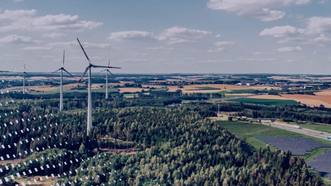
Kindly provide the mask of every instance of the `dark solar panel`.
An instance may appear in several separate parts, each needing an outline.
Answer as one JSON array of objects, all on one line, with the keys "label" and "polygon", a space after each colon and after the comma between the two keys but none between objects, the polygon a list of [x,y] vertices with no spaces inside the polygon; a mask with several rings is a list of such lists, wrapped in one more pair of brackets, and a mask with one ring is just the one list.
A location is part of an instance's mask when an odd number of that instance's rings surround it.
[{"label": "dark solar panel", "polygon": [[308,138],[299,138],[281,137],[277,137],[261,136],[257,136],[255,137],[281,150],[286,151],[291,151],[293,155],[305,155],[309,153],[311,151],[317,148],[324,147],[328,147],[328,146],[322,143],[312,139]]},{"label": "dark solar panel", "polygon": [[325,153],[317,157],[316,157],[311,161],[307,163],[312,168],[318,171],[323,174],[330,179],[331,179],[331,150],[326,150]]}]

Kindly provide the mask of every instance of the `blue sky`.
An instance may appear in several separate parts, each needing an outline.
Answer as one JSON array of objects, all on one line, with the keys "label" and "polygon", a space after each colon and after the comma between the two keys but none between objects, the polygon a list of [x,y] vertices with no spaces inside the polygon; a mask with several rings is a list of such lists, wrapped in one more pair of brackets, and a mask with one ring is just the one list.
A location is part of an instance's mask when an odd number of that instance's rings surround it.
[{"label": "blue sky", "polygon": [[107,64],[110,58],[113,66],[121,66],[123,70],[118,70],[114,73],[281,73],[328,74],[331,67],[331,15],[330,11],[331,5],[330,0],[179,0],[158,1],[154,0],[125,0],[117,1],[101,0],[97,1],[77,0],[60,0],[56,1],[46,0],[1,0],[0,9],[0,56],[3,70],[21,71],[25,62],[29,71],[52,71],[61,66],[62,51],[66,49],[66,68],[70,71],[76,72],[83,71],[87,63],[74,38],[79,37],[93,63],[100,64]]}]

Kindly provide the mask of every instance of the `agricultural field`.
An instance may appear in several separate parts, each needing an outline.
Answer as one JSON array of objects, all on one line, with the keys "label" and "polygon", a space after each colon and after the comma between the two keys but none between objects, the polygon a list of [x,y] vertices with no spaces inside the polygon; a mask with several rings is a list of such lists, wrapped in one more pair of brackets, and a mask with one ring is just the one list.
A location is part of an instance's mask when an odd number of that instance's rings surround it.
[{"label": "agricultural field", "polygon": [[299,78],[294,78],[291,76],[271,76],[269,77],[268,78],[276,80],[286,80],[294,82],[307,82],[311,80]]},{"label": "agricultural field", "polygon": [[147,91],[150,89],[140,88],[119,88],[119,92],[121,93],[130,92],[130,93],[141,92],[142,90]]},{"label": "agricultural field", "polygon": [[[220,93],[218,92],[231,93],[237,94],[242,93],[251,93],[257,90],[261,91],[265,90],[276,89],[280,89],[280,87],[262,86],[240,86],[224,84],[206,84],[202,85],[186,85],[182,87],[184,88],[180,88],[177,86],[167,86],[149,85],[149,87],[159,88],[166,87],[167,87],[169,92],[174,92],[178,90],[182,90],[183,93]],[[147,85],[142,86],[147,88]]]},{"label": "agricultural field", "polygon": [[309,129],[323,132],[330,133],[331,133],[331,125],[323,124],[295,124],[297,125],[301,126],[300,127]]},{"label": "agricultural field", "polygon": [[253,96],[250,98],[268,99],[287,100],[293,100],[301,103],[302,104],[306,104],[307,106],[316,107],[314,106],[318,107],[321,105],[323,105],[328,108],[331,108],[331,90],[325,90],[317,92],[314,93],[315,95],[294,94],[282,94],[281,96],[273,95],[259,95]]},{"label": "agricultural field", "polygon": [[231,102],[241,102],[250,104],[254,104],[271,105],[277,105],[281,106],[292,105],[299,105],[299,103],[293,100],[289,100],[273,99],[266,99],[248,98],[240,98],[236,99],[228,100]]}]

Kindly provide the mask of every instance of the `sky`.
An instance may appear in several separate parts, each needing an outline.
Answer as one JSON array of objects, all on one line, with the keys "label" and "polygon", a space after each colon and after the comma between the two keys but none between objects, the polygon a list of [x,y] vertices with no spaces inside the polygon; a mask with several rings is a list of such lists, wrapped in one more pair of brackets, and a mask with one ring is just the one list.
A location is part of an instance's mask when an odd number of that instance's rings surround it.
[{"label": "sky", "polygon": [[65,50],[65,68],[72,72],[83,72],[88,63],[76,40],[79,38],[93,64],[108,65],[109,59],[112,66],[123,67],[119,70],[114,68],[113,73],[144,73],[148,74],[163,73],[270,73],[291,74],[331,74],[331,0],[162,0],[100,0],[96,1],[80,0],[0,0],[0,50],[1,70],[22,71],[25,63],[29,72],[51,72],[61,67],[63,51]]}]

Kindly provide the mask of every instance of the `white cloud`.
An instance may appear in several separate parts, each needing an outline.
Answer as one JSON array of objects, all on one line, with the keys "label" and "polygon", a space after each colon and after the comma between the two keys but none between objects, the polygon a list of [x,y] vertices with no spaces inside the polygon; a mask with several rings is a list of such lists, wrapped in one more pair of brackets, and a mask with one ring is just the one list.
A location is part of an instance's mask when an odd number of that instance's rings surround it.
[{"label": "white cloud", "polygon": [[169,44],[173,44],[184,43],[194,43],[194,41],[190,40],[183,39],[177,38],[169,38],[165,41]]},{"label": "white cloud", "polygon": [[301,29],[287,25],[288,26],[277,26],[272,28],[266,29],[264,29],[261,33],[260,31],[260,36],[267,36],[280,37],[293,36],[297,35],[304,34],[305,30],[303,29]]},{"label": "white cloud", "polygon": [[302,51],[302,48],[299,46],[295,46],[297,47],[286,47],[280,48],[276,51],[281,52],[293,52]]},{"label": "white cloud", "polygon": [[23,48],[23,50],[32,51],[45,51],[50,50],[53,48],[51,47],[30,47],[32,46]]},{"label": "white cloud", "polygon": [[252,54],[257,55],[274,55],[275,53],[270,52],[272,53],[264,52],[255,52]]},{"label": "white cloud", "polygon": [[285,7],[290,5],[293,4],[300,5],[307,4],[311,1],[309,0],[210,0],[207,4],[208,8],[216,10],[222,10],[230,12],[236,12],[240,16],[245,16],[257,18],[261,20],[262,21],[272,21],[281,19],[285,16],[285,12],[280,11],[276,10],[272,10],[272,9]]},{"label": "white cloud", "polygon": [[141,31],[126,31],[116,32],[110,33],[109,37],[106,39],[117,40],[129,40],[148,41],[160,41],[164,42],[168,44],[187,43],[191,43],[194,42],[193,39],[197,39],[212,34],[211,32],[202,30],[190,29],[182,27],[171,27],[173,28],[166,29],[158,35],[151,32]]},{"label": "white cloud", "polygon": [[109,37],[106,39],[117,40],[140,40],[144,41],[149,40],[156,40],[156,38],[153,33],[144,31],[123,31],[121,32],[116,32],[110,33]]},{"label": "white cloud", "polygon": [[57,38],[66,36],[66,34],[60,33],[49,33],[41,35],[44,37],[51,38]]},{"label": "white cloud", "polygon": [[161,40],[166,40],[170,38],[199,38],[212,34],[211,32],[202,30],[190,29],[182,27],[178,27],[177,26],[170,28],[163,31],[158,37]]},{"label": "white cloud", "polygon": [[144,49],[151,50],[173,50],[173,48],[161,46],[157,46],[159,47],[148,47]]},{"label": "white cloud", "polygon": [[319,4],[326,4],[327,2],[327,0],[322,0],[317,3]]},{"label": "white cloud", "polygon": [[310,44],[311,43],[322,45],[329,43],[331,43],[331,38],[327,37],[326,36],[322,34],[323,35],[321,35],[318,37],[310,40]]},{"label": "white cloud", "polygon": [[231,46],[235,45],[235,43],[230,41],[221,41],[223,42],[219,42],[213,43],[218,47],[227,46]]},{"label": "white cloud", "polygon": [[133,58],[135,59],[129,58],[128,59],[124,59],[120,61],[123,62],[146,62],[149,60],[145,59],[139,59]]},{"label": "white cloud", "polygon": [[222,37],[220,36],[222,35],[218,34],[214,36],[217,38]]},{"label": "white cloud", "polygon": [[26,18],[31,17],[35,15],[36,15],[37,11],[34,9],[30,10],[6,10],[2,13],[0,13],[0,20],[17,20],[23,18],[23,19]]},{"label": "white cloud", "polygon": [[[57,48],[62,47],[78,47],[78,45],[77,41],[72,41],[70,42],[53,42],[48,44],[49,47]],[[94,43],[86,42],[82,42],[82,44],[84,47],[85,48],[96,48],[101,49],[112,48],[110,44],[104,43]]]},{"label": "white cloud", "polygon": [[311,17],[313,18],[309,18],[308,21],[307,30],[308,34],[323,34],[329,32],[331,32],[331,17]]},{"label": "white cloud", "polygon": [[285,13],[281,11],[272,10],[266,9],[262,9],[262,10],[263,11],[256,13],[255,17],[260,19],[262,21],[273,21],[281,19],[285,16]]},{"label": "white cloud", "polygon": [[14,2],[23,2],[23,0],[14,0]]},{"label": "white cloud", "polygon": [[195,42],[191,40],[193,39],[202,38],[202,37],[213,34],[211,32],[203,30],[190,29],[182,27],[178,27],[176,26],[165,30],[158,35],[157,38],[158,40],[167,42],[168,44],[185,43],[190,43]]},{"label": "white cloud", "polygon": [[40,43],[42,42],[38,40],[34,40],[33,38],[25,36],[21,36],[13,34],[14,35],[9,35],[5,37],[1,38],[0,39],[0,43],[5,44],[31,44]]},{"label": "white cloud", "polygon": [[82,31],[88,29],[93,29],[99,27],[104,23],[91,21],[79,20],[78,15],[71,16],[71,15],[60,14],[56,15],[36,16],[37,11],[33,9],[31,10],[6,10],[2,13],[0,13],[0,21],[3,21],[3,23],[0,27],[0,31],[49,31],[47,30],[54,31]]},{"label": "white cloud", "polygon": [[209,53],[216,52],[224,52],[225,50],[225,48],[218,48],[214,50],[210,50],[206,51]]}]

